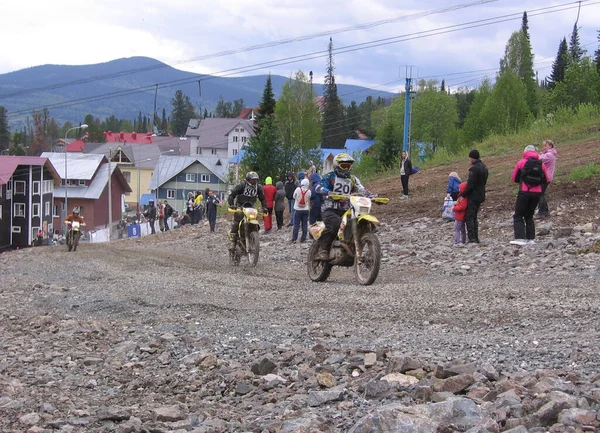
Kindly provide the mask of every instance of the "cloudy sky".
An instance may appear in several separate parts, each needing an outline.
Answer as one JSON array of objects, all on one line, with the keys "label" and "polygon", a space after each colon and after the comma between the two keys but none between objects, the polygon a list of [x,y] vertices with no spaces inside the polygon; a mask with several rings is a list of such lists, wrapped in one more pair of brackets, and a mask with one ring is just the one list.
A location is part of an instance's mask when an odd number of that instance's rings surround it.
[{"label": "cloudy sky", "polygon": [[582,1],[578,19],[578,3],[566,0],[266,0],[252,2],[239,0],[146,0],[142,2],[115,0],[23,0],[6,2],[2,7],[0,74],[42,64],[93,64],[124,57],[139,56],[151,57],[183,70],[218,75],[253,75],[269,73],[288,76],[299,69],[314,72],[314,82],[322,81],[325,70],[325,53],[330,36],[337,51],[334,56],[337,83],[364,85],[382,90],[397,91],[402,87],[408,70],[413,78],[445,79],[449,86],[474,86],[486,75],[493,77],[511,33],[519,29],[523,11],[528,11],[531,40],[535,57],[535,68],[541,77],[548,75],[561,38],[570,36],[577,18],[581,43],[590,55],[598,48],[600,0]]}]

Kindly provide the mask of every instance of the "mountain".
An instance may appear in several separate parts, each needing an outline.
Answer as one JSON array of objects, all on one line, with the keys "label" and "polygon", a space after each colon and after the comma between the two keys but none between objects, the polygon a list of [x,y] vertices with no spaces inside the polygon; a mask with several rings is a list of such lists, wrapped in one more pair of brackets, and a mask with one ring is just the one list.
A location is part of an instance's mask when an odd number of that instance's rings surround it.
[{"label": "mountain", "polygon": [[[151,117],[154,110],[155,83],[159,84],[156,99],[156,113],[161,116],[163,107],[170,116],[172,99],[177,89],[189,96],[197,108],[213,110],[221,95],[226,102],[242,98],[246,107],[256,107],[262,97],[267,75],[240,77],[216,77],[183,71],[148,57],[134,57],[119,59],[104,63],[78,66],[52,65],[42,65],[0,75],[0,105],[7,109],[11,129],[19,128],[35,107],[39,112],[44,106],[60,125],[66,121],[79,124],[88,112],[101,119],[114,115],[118,118],[136,119],[139,112]],[[374,90],[359,86],[338,84],[338,93],[346,105],[354,99],[358,104],[368,96],[390,98],[393,93]],[[272,75],[273,92],[277,98],[287,77]],[[323,84],[313,83],[315,95],[322,95]]]}]

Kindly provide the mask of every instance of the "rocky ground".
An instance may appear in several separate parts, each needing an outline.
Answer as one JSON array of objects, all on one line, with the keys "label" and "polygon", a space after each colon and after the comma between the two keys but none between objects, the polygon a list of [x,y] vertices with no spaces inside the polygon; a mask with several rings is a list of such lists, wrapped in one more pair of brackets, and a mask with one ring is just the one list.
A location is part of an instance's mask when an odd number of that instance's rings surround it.
[{"label": "rocky ground", "polygon": [[[481,219],[481,246],[453,247],[453,226],[440,219],[443,190],[434,191],[431,181],[450,169],[441,167],[414,176],[412,197],[405,202],[394,198],[387,207],[377,207],[384,260],[378,280],[372,287],[357,286],[349,269],[334,269],[327,283],[311,283],[306,274],[305,258],[310,243],[290,244],[291,232],[288,228],[261,236],[261,256],[258,268],[228,267],[225,240],[226,222],[220,220],[217,234],[208,232],[207,226],[194,226],[142,238],[83,246],[75,253],[67,253],[64,246],[35,248],[0,254],[0,432],[392,432],[576,432],[600,430],[600,300],[596,292],[600,282],[598,188],[594,180],[577,184],[578,194],[570,193],[570,182],[558,182],[550,198],[552,218],[538,222],[537,244],[524,247],[512,246],[511,210],[514,197],[492,181]],[[368,187],[397,197],[395,182],[383,180]]]}]

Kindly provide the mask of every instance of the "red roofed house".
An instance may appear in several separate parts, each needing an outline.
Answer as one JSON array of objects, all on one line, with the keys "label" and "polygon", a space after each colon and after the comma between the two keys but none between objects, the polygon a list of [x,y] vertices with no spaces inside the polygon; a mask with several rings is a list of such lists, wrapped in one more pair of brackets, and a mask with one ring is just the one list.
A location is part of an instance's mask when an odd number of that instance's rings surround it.
[{"label": "red roofed house", "polygon": [[11,248],[20,248],[31,246],[37,238],[38,231],[42,230],[44,239],[53,234],[53,209],[54,187],[60,185],[61,178],[48,158],[31,156],[0,156],[0,251]]},{"label": "red roofed house", "polygon": [[146,144],[153,143],[153,138],[154,136],[152,132],[144,133],[130,132],[124,132],[114,133],[111,131],[106,131],[103,133],[107,143],[127,143]]}]

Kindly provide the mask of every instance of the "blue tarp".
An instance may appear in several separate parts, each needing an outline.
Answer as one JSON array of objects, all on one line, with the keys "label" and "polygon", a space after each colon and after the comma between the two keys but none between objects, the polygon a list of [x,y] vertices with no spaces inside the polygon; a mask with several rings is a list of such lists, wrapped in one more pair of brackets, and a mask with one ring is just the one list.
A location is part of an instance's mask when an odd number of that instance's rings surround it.
[{"label": "blue tarp", "polygon": [[154,195],[155,194],[142,194],[140,200],[140,205],[148,205],[150,200],[154,200],[156,204],[156,199]]}]

